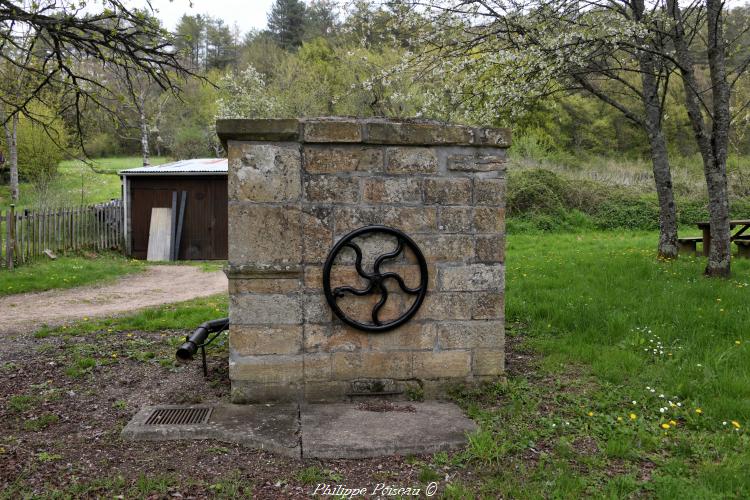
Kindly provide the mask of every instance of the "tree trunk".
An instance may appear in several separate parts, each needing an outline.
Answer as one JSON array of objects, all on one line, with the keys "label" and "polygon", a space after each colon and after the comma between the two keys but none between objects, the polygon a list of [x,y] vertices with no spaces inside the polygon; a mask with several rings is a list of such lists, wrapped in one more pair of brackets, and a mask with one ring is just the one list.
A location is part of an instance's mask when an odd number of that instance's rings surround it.
[{"label": "tree trunk", "polygon": [[644,105],[645,115],[643,126],[648,136],[654,177],[659,205],[659,214],[660,232],[658,248],[658,253],[661,258],[672,259],[678,257],[676,204],[674,198],[672,180],[666,141],[661,127],[662,105],[659,96],[659,85],[656,78],[654,57],[651,53],[644,51],[639,54],[639,63],[641,71],[642,88],[642,101]]},{"label": "tree trunk", "polygon": [[684,29],[682,13],[677,0],[668,0],[669,13],[675,21],[673,31],[676,58],[680,66],[680,73],[682,77],[687,111],[703,163],[708,195],[711,242],[705,274],[709,276],[728,277],[731,270],[731,250],[728,195],[726,172],[726,159],[728,143],[729,111],[729,87],[726,80],[721,12],[722,4],[715,0],[707,0],[708,48],[709,68],[712,85],[713,101],[713,130],[709,135],[701,109],[702,103],[693,63]]},{"label": "tree trunk", "polygon": [[711,140],[713,162],[706,166],[706,177],[708,189],[712,240],[706,272],[708,276],[729,276],[731,260],[731,235],[726,167],[729,140],[730,114],[730,89],[726,73],[725,46],[723,30],[723,0],[707,0],[706,5],[707,11],[708,55],[709,69],[712,88],[713,114]]},{"label": "tree trunk", "polygon": [[652,166],[659,205],[659,219],[660,231],[658,249],[659,258],[672,259],[678,257],[678,248],[677,241],[678,235],[677,226],[676,205],[674,199],[672,180],[668,156],[666,140],[660,127],[646,131],[649,137]]},{"label": "tree trunk", "polygon": [[149,142],[148,133],[149,135],[148,125],[144,111],[141,105],[140,116],[141,144],[142,150],[143,166],[150,166]]},{"label": "tree trunk", "polygon": [[18,163],[17,138],[18,117],[17,113],[10,118],[10,120],[5,122],[4,126],[6,138],[6,142],[8,149],[8,161],[10,173],[10,186],[11,198],[13,202],[17,202],[19,198],[19,186]]}]

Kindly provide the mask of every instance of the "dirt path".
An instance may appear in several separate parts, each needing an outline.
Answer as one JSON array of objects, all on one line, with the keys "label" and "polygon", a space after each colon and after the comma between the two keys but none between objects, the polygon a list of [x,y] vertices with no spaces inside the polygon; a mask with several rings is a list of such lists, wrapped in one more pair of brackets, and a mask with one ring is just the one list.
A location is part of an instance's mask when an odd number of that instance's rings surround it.
[{"label": "dirt path", "polygon": [[58,325],[88,317],[110,316],[125,313],[144,308],[227,292],[227,279],[223,272],[219,271],[207,273],[195,266],[162,265],[149,267],[145,272],[127,276],[113,283],[61,290],[13,295],[0,298],[0,309],[3,313],[3,317],[0,321],[0,334],[30,331],[44,324],[51,325]]}]

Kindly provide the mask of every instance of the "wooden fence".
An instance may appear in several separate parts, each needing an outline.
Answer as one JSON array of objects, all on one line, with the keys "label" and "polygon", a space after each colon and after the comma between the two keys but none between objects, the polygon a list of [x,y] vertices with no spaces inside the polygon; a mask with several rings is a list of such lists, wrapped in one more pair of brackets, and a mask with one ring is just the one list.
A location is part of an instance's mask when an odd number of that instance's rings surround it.
[{"label": "wooden fence", "polygon": [[123,206],[120,199],[105,203],[80,207],[43,210],[27,210],[16,211],[13,206],[8,210],[0,211],[0,267],[9,268],[26,263],[42,255],[45,250],[56,252],[87,250],[123,249]]}]

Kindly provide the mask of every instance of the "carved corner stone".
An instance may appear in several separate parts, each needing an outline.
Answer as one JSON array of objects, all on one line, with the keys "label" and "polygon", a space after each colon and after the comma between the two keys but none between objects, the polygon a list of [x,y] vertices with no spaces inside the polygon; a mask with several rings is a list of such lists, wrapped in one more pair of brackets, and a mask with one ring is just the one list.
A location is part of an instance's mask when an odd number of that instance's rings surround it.
[{"label": "carved corner stone", "polygon": [[256,202],[293,202],[299,200],[301,193],[301,154],[299,145],[294,144],[288,145],[271,144],[253,145],[235,142],[229,145],[229,199],[234,201],[243,200],[252,200]]}]

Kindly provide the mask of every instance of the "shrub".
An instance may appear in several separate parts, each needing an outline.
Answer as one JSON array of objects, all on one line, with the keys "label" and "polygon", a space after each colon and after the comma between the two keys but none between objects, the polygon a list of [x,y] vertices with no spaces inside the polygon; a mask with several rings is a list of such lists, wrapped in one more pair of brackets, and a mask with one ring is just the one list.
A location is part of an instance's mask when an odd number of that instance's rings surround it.
[{"label": "shrub", "polygon": [[102,132],[94,135],[86,141],[85,150],[88,155],[96,158],[122,155],[124,152],[118,140],[110,134],[105,132]]},{"label": "shrub", "polygon": [[18,141],[18,163],[19,175],[22,179],[37,185],[48,184],[56,175],[59,162],[66,156],[63,148],[67,148],[69,140],[63,123],[59,118],[48,116],[52,113],[44,107],[34,111],[39,120],[45,122],[46,127],[24,116],[20,118],[17,131]]},{"label": "shrub", "polygon": [[511,158],[518,159],[525,159],[539,161],[539,162],[549,158],[554,150],[554,141],[547,133],[539,129],[531,129],[518,136],[513,139],[513,146],[510,150]]},{"label": "shrub", "polygon": [[215,156],[210,150],[210,141],[207,137],[206,132],[199,127],[194,126],[180,128],[177,132],[174,141],[170,148],[173,156],[178,159],[184,159],[208,157]]},{"label": "shrub", "polygon": [[530,213],[550,215],[560,214],[565,208],[565,194],[567,181],[553,172],[542,169],[534,169],[512,173],[508,178],[507,201],[507,211],[510,216]]},{"label": "shrub", "polygon": [[695,228],[695,222],[708,219],[708,214],[707,203],[705,200],[685,199],[677,199],[677,212],[678,224],[682,226]]},{"label": "shrub", "polygon": [[[622,186],[616,187],[590,180],[569,180],[554,172],[543,169],[526,169],[510,173],[507,192],[508,232],[515,233],[534,231],[570,231],[580,229],[618,229],[655,230],[659,228],[659,207],[655,194],[641,194],[637,190]],[[707,199],[703,198],[679,197],[676,199],[678,225],[687,229],[695,229],[695,222],[708,219]],[[750,217],[750,198],[738,198],[731,201],[730,214],[732,218],[746,219]]]},{"label": "shrub", "polygon": [[655,199],[628,195],[616,194],[594,209],[594,222],[599,229],[643,229],[648,230],[659,228],[659,208]]},{"label": "shrub", "polygon": [[750,198],[742,198],[732,201],[730,204],[730,216],[735,219],[746,219],[750,218]]}]

